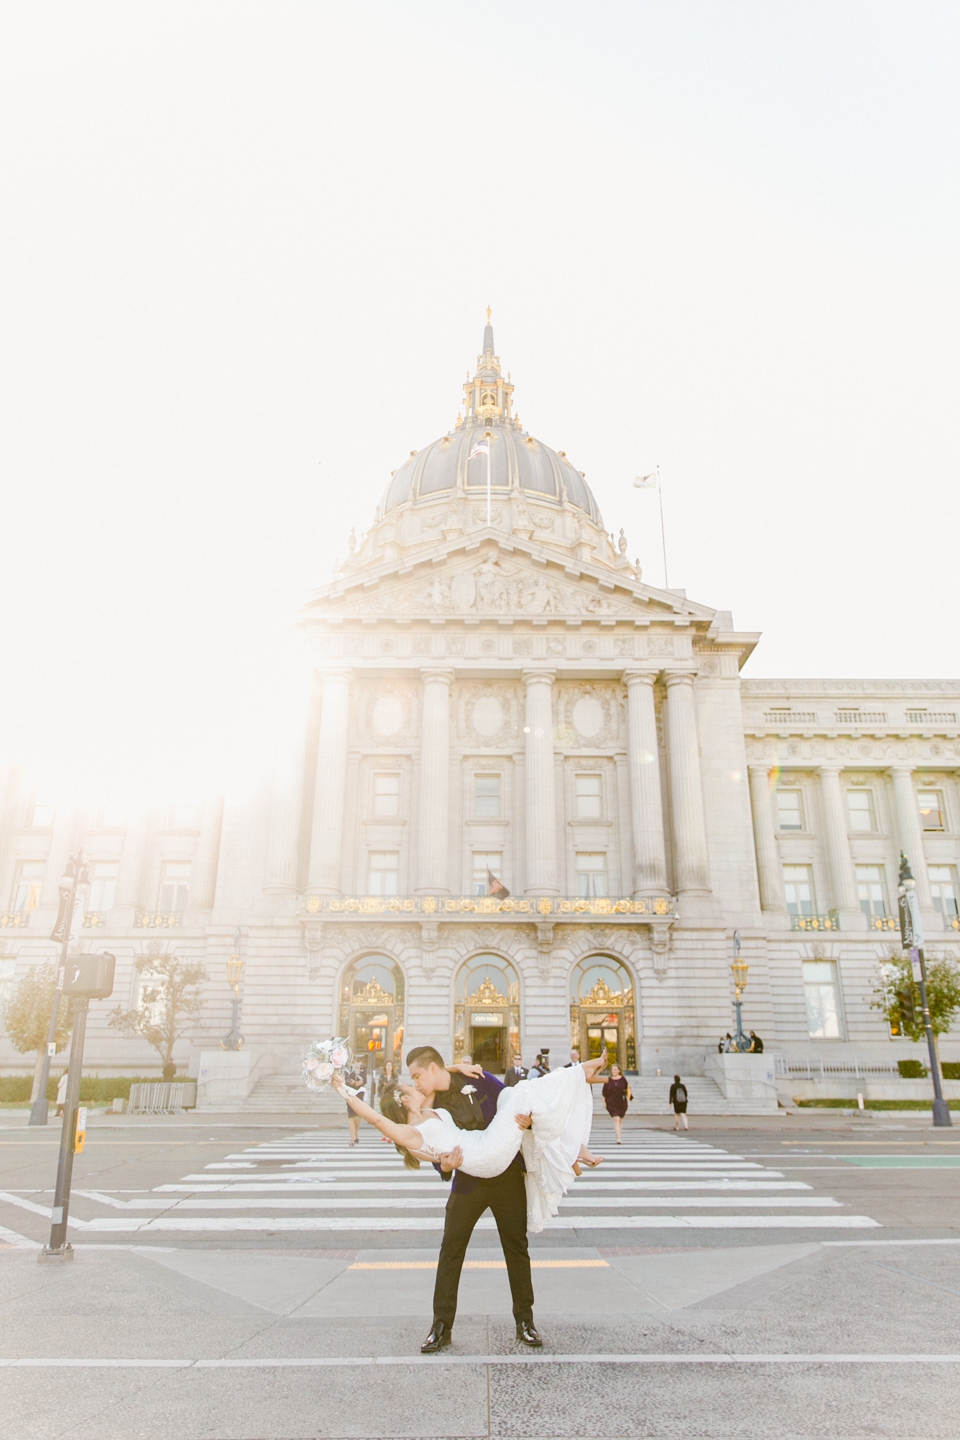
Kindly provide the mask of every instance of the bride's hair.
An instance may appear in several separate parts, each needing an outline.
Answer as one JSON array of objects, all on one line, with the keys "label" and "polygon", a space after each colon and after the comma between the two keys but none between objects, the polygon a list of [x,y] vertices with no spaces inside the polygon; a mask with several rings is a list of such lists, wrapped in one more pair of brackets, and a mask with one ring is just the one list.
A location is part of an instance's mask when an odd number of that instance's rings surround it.
[{"label": "bride's hair", "polygon": [[[385,1091],[380,1103],[381,1113],[388,1119],[399,1125],[409,1124],[409,1117],[401,1102],[399,1090],[391,1088]],[[421,1164],[411,1153],[408,1148],[395,1143],[395,1147],[402,1157],[406,1168],[419,1169]]]}]

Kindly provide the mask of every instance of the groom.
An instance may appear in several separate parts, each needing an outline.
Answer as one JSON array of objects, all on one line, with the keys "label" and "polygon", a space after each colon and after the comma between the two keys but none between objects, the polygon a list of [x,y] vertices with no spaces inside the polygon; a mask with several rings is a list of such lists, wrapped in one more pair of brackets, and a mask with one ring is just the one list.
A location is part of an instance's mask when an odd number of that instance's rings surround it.
[{"label": "groom", "polygon": [[[436,1276],[433,1326],[421,1349],[423,1353],[435,1353],[451,1343],[460,1276],[467,1246],[479,1218],[488,1207],[493,1212],[506,1262],[518,1340],[535,1349],[543,1345],[533,1320],[534,1299],[527,1239],[527,1214],[523,1159],[519,1153],[499,1176],[483,1179],[467,1175],[457,1168],[463,1159],[459,1146],[441,1157],[440,1172],[445,1180],[453,1172],[452,1190],[446,1206],[444,1232]],[[447,1109],[460,1130],[484,1130],[496,1114],[498,1093],[505,1087],[499,1080],[478,1068],[475,1076],[448,1072],[439,1052],[431,1046],[419,1046],[407,1053],[406,1062],[413,1083],[428,1098],[433,1109]],[[517,1123],[527,1129],[530,1116],[517,1116]]]}]

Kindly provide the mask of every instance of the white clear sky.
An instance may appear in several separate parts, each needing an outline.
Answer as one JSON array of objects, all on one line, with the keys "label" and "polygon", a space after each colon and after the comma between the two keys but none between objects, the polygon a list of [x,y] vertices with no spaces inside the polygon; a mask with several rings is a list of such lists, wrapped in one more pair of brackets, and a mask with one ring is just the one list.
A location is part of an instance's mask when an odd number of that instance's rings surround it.
[{"label": "white clear sky", "polygon": [[632,490],[636,473],[662,466],[671,582],[764,634],[749,675],[942,677],[960,674],[957,650],[960,12],[956,4],[821,0],[431,3],[49,3],[8,4],[0,12],[0,379],[4,412],[0,437],[0,761],[19,760],[53,786],[93,793],[188,792],[257,773],[300,705],[303,665],[291,623],[303,592],[327,579],[352,525],[365,529],[393,468],[452,424],[489,303],[523,423],[586,470],[609,528],[624,527],[650,581],[661,582],[656,497]]}]

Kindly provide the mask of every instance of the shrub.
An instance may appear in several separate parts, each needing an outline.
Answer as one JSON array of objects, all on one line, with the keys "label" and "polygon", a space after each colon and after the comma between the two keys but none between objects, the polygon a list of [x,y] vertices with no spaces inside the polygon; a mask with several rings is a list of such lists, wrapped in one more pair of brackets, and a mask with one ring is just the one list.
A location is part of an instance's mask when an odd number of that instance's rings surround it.
[{"label": "shrub", "polygon": [[960,1062],[942,1062],[941,1067],[944,1080],[960,1080]]},{"label": "shrub", "polygon": [[899,1072],[902,1078],[911,1079],[921,1079],[926,1077],[928,1072],[920,1060],[916,1059],[902,1059],[897,1062]]},{"label": "shrub", "polygon": [[[131,1086],[136,1083],[157,1083],[158,1076],[115,1077],[81,1076],[80,1102],[87,1105],[108,1104],[115,1098],[129,1099]],[[27,1075],[0,1076],[0,1103],[13,1104],[29,1104],[33,1077]],[[59,1079],[59,1074],[48,1082],[47,1100],[55,1103]],[[177,1082],[188,1081],[188,1076],[177,1076]]]}]

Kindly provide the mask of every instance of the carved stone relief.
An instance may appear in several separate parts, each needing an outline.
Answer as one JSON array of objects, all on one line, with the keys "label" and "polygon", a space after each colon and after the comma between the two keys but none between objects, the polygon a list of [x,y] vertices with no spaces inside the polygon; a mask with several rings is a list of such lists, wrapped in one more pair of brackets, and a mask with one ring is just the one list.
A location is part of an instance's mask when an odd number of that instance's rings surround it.
[{"label": "carved stone relief", "polygon": [[415,721],[413,699],[410,686],[397,680],[391,680],[381,684],[364,686],[360,694],[360,719],[361,733],[369,743],[392,745],[410,740]]},{"label": "carved stone relief", "polygon": [[672,657],[675,653],[675,641],[673,636],[665,635],[651,635],[646,638],[646,652],[649,657]]},{"label": "carved stone relief", "polygon": [[619,732],[619,709],[617,691],[615,685],[600,683],[581,683],[561,686],[558,695],[558,736],[560,743],[568,747],[606,745],[616,740]]},{"label": "carved stone relief", "polygon": [[480,747],[499,747],[513,743],[518,731],[518,712],[519,698],[516,686],[481,684],[465,685],[459,690],[457,698],[459,729],[460,736],[470,744]]}]

